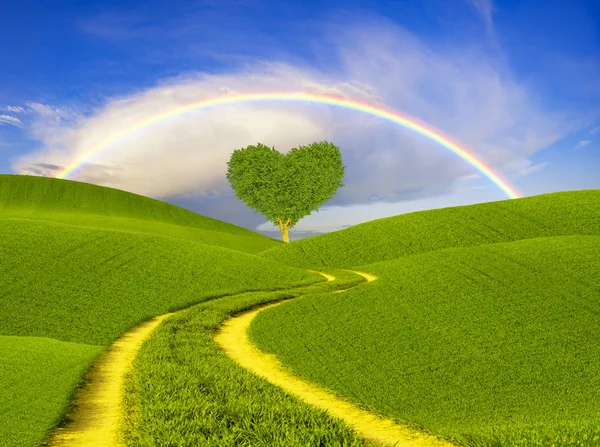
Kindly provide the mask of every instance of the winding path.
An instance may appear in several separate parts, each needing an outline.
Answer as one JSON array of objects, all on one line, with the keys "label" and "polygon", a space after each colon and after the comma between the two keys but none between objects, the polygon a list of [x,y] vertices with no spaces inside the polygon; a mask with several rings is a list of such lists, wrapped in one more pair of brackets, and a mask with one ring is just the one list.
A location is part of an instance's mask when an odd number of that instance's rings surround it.
[{"label": "winding path", "polygon": [[88,383],[79,390],[74,405],[67,416],[68,421],[65,427],[57,428],[51,436],[48,445],[52,447],[114,447],[119,445],[118,432],[122,419],[122,392],[124,376],[130,368],[137,352],[144,341],[159,324],[174,313],[168,313],[159,316],[134,328],[118,340],[107,350],[99,361],[92,366],[86,376]]},{"label": "winding path", "polygon": [[[395,445],[399,447],[454,447],[454,445],[429,435],[398,424],[391,420],[382,418],[363,410],[352,404],[342,400],[326,390],[316,385],[295,377],[284,370],[283,366],[274,355],[265,354],[250,342],[247,333],[248,328],[258,313],[267,308],[279,305],[280,302],[259,307],[231,318],[224,323],[215,337],[217,343],[231,359],[240,365],[297,397],[306,403],[327,411],[333,416],[341,419],[356,430],[363,438],[387,445]],[[378,278],[366,273],[353,271],[370,282]],[[316,271],[329,281],[335,280],[333,276]]]},{"label": "winding path", "polygon": [[[67,423],[52,432],[46,445],[50,447],[114,447],[120,445],[119,432],[122,422],[122,393],[124,377],[131,367],[138,350],[154,329],[174,313],[168,313],[159,316],[134,328],[114,343],[90,369],[86,375],[87,383],[78,391],[73,405],[67,416]],[[238,315],[224,322],[214,339],[230,358],[242,366],[313,406],[326,410],[357,430],[360,436],[383,444],[395,444],[399,447],[452,447],[453,445],[428,435],[397,424],[390,420],[378,417],[336,397],[325,390],[285,372],[276,357],[260,352],[248,339],[247,330],[255,316],[264,309],[281,304],[279,302],[266,305]],[[378,278],[366,273],[353,272],[364,277],[369,282]],[[336,280],[332,275],[310,270],[323,276],[329,281]]]}]

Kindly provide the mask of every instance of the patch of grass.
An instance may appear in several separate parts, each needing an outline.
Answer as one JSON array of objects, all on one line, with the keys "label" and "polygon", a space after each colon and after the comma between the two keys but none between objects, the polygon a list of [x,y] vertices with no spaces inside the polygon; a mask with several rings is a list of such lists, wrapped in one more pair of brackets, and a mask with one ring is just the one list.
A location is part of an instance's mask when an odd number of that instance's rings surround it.
[{"label": "patch of grass", "polygon": [[36,221],[41,222],[58,223],[75,227],[110,230],[128,233],[142,233],[162,236],[209,245],[226,248],[250,254],[256,254],[276,245],[262,239],[249,237],[242,235],[213,231],[143,220],[117,217],[82,214],[50,213],[37,214],[34,218],[23,216],[28,214],[17,210],[5,210],[0,212],[0,220]]},{"label": "patch of grass", "polygon": [[155,234],[200,242],[207,244],[220,246],[250,253],[256,253],[281,244],[282,242],[238,226],[207,217],[167,203],[124,191],[81,182],[33,176],[0,174],[0,218],[21,218],[41,220],[88,227]]},{"label": "patch of grass", "polygon": [[138,323],[160,314],[186,307],[204,300],[228,294],[253,290],[274,290],[322,281],[321,276],[228,249],[151,235],[80,228],[45,222],[0,220],[0,285],[0,306],[3,318],[0,322],[0,334],[47,337],[67,341],[99,345],[107,345]]},{"label": "patch of grass", "polygon": [[600,190],[584,190],[546,194],[518,199],[415,212],[371,221],[343,230],[316,236],[271,248],[257,255],[281,263],[303,267],[330,267],[348,268],[451,247],[465,247],[543,237],[573,235],[600,235]]},{"label": "patch of grass", "polygon": [[70,402],[72,397],[72,392],[83,377],[83,373],[104,348],[99,346],[63,342],[45,338],[0,336],[0,357],[1,361],[0,374],[0,447],[27,447],[39,445],[47,435],[49,428],[58,423]]},{"label": "patch of grass", "polygon": [[[153,235],[102,230],[31,220],[0,220],[0,303],[1,310],[0,334],[9,335],[47,337],[59,340],[105,346],[111,343],[133,326],[154,316],[224,295],[252,290],[276,290],[323,281],[321,276],[233,250]],[[0,425],[0,439],[7,439],[10,445],[33,445],[58,422],[57,417],[66,412],[77,383],[90,364],[91,355],[87,357],[72,348],[87,345],[63,344],[56,349],[50,344],[47,358],[22,355],[28,362],[19,364],[18,358],[1,356],[0,386],[13,379],[9,388],[12,400],[21,399],[17,404],[6,405],[3,395]],[[30,372],[27,380],[16,382],[13,374]],[[62,357],[52,355],[55,350],[65,346]],[[16,436],[22,436],[23,444],[10,444]],[[41,340],[36,338],[14,337],[15,340]],[[57,368],[65,368],[64,372],[57,374]],[[27,426],[32,428],[24,435]],[[51,390],[39,391],[50,386]]]},{"label": "patch of grass", "polygon": [[[285,303],[260,315],[253,328],[290,367],[365,407],[471,446],[597,446],[600,414],[594,405],[600,392],[598,330],[600,269],[597,237],[563,237],[570,235],[600,235],[600,190],[575,191],[395,216],[289,244],[146,197],[85,183],[29,176],[0,175],[0,334],[47,337],[90,344],[87,358],[81,345],[32,345],[34,338],[0,337],[0,393],[10,393],[15,404],[7,408],[3,394],[0,415],[0,447],[18,432],[32,446],[64,411],[93,356],[133,326],[155,315],[200,303],[166,321],[143,347],[134,372],[128,377],[128,445],[362,445],[352,432],[325,414],[302,404],[234,364],[216,346],[211,334],[228,315],[265,302],[310,292],[297,303]],[[322,293],[352,279],[336,271],[342,282],[314,284],[323,278],[283,264],[319,269],[319,265],[352,268],[374,273],[380,280],[341,294]],[[252,290],[271,290],[228,296]],[[45,371],[28,367],[39,363]],[[511,244],[484,245],[522,240]]]},{"label": "patch of grass", "polygon": [[299,289],[277,292],[256,292],[227,297],[197,305],[165,320],[144,344],[134,362],[134,371],[125,379],[126,402],[125,445],[138,447],[149,446],[271,446],[289,447],[322,446],[357,447],[367,445],[342,423],[323,412],[303,403],[234,363],[219,348],[214,340],[214,334],[222,322],[234,314],[266,303],[309,293],[318,293],[352,286],[365,280],[349,272],[331,271],[337,280]]},{"label": "patch of grass", "polygon": [[537,423],[533,422],[526,425],[519,426],[517,431],[514,426],[506,427],[491,426],[480,429],[478,433],[462,435],[459,437],[461,444],[467,447],[503,447],[507,446],[514,447],[584,447],[600,445],[600,430],[598,422],[563,421],[556,423]]},{"label": "patch of grass", "polygon": [[[83,183],[37,177],[0,175],[0,329],[0,335],[47,337],[58,340],[106,346],[135,325],[156,315],[225,295],[252,290],[277,290],[323,281],[319,275],[256,258],[240,251],[257,252],[279,242],[244,229],[211,219],[168,204],[125,192]],[[33,440],[38,439],[56,423],[56,416],[65,413],[79,378],[89,366],[91,357],[81,357],[76,350],[65,348],[63,357],[39,357],[41,367],[53,375],[52,381],[34,367],[36,360],[26,364],[13,357],[1,357],[0,376],[6,378],[28,368],[32,375],[26,380],[5,385],[13,399],[30,399],[17,404],[8,406],[8,397],[2,396],[0,438],[11,444],[16,433],[29,445],[37,445]],[[61,365],[66,368],[64,373],[54,373]],[[53,388],[46,392],[36,391],[48,386]],[[24,427],[32,427],[29,434],[23,433]],[[219,247],[234,246],[237,250]]]},{"label": "patch of grass", "polygon": [[250,338],[264,351],[275,354],[297,374],[322,385],[367,408],[467,446],[598,446],[600,433],[600,343],[600,236],[565,236],[442,250],[356,268],[378,276],[378,280],[347,292],[315,298],[310,296],[263,311],[256,318],[250,328]]}]

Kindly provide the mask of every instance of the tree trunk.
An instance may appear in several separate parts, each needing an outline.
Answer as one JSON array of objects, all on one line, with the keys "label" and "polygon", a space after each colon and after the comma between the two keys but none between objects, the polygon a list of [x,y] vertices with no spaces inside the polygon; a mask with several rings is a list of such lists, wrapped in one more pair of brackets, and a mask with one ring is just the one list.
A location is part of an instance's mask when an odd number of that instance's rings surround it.
[{"label": "tree trunk", "polygon": [[283,242],[289,243],[289,237],[288,233],[289,227],[291,223],[291,219],[287,219],[284,223],[281,218],[280,220],[279,217],[276,221],[282,234],[282,238]]},{"label": "tree trunk", "polygon": [[286,227],[283,227],[281,230],[282,234],[282,238],[283,242],[288,242],[289,244],[289,239],[288,230],[290,230]]}]

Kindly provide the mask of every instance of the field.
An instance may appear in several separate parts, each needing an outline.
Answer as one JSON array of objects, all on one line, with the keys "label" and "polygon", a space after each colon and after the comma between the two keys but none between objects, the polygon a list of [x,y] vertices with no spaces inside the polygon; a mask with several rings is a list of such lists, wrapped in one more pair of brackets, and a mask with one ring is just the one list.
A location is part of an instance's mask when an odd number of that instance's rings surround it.
[{"label": "field", "polygon": [[[214,342],[213,335],[224,320],[237,313],[271,301],[298,298],[257,314],[249,335],[261,349],[276,354],[291,370],[363,407],[469,447],[526,446],[600,446],[600,372],[599,326],[600,304],[600,190],[555,193],[519,199],[394,216],[288,244],[139,195],[83,183],[37,177],[0,175],[0,402],[0,447],[38,447],[65,415],[88,367],[123,333],[154,316],[181,309],[185,310],[165,320],[143,345],[126,380],[125,445],[362,446],[366,443],[342,422],[301,402],[235,364]],[[376,275],[379,279],[370,284],[343,269],[355,269]],[[338,280],[328,283],[307,268],[333,274]]]},{"label": "field", "polygon": [[41,177],[5,175],[0,174],[0,217],[42,220],[89,228],[117,230],[123,232],[147,233],[176,238],[229,248],[249,253],[256,253],[282,244],[282,242],[253,232],[249,230],[188,211],[182,208],[135,194],[85,183]]},{"label": "field", "polygon": [[329,266],[343,268],[348,268],[451,247],[467,247],[493,243],[508,242],[531,238],[570,235],[600,235],[600,190],[585,190],[573,192],[560,192],[517,199],[409,213],[359,224],[346,229],[300,240],[292,244],[283,244],[266,250],[257,256],[296,266],[317,268]]},{"label": "field", "polygon": [[[0,421],[0,447],[37,446],[66,411],[85,371],[104,349],[133,326],[156,315],[222,296],[252,290],[278,290],[322,281],[319,275],[254,257],[244,252],[156,234],[152,221],[148,221],[143,232],[134,232],[126,225],[123,232],[83,226],[87,222],[97,223],[111,203],[101,187],[52,179],[38,178],[41,183],[61,184],[63,188],[57,193],[51,186],[35,187],[36,177],[18,176],[0,176],[4,190],[21,190],[30,211],[50,207],[41,203],[45,200],[55,200],[56,209],[79,213],[62,215],[58,221],[49,221],[44,214],[31,214],[44,219],[15,218],[15,200],[8,194],[4,194],[4,207],[0,209],[0,303],[0,331],[2,349],[23,355],[3,358],[0,378],[3,412]],[[129,199],[131,207],[119,209],[124,222],[135,220],[142,225],[147,222],[139,218],[157,216],[167,223],[170,215],[177,216],[176,211],[168,210],[162,214],[152,210],[152,200],[140,197],[137,208],[128,193],[114,191],[112,201],[119,202],[118,194]],[[240,229],[237,236],[232,225],[231,235],[249,241],[245,246],[272,246],[271,239]],[[197,232],[218,233],[219,225],[203,230],[203,217],[190,213],[198,222],[189,217],[184,223],[195,224]],[[75,197],[83,206],[78,209],[68,209],[67,202]],[[92,201],[86,201],[86,195],[97,198],[98,209],[94,209]],[[41,342],[48,343],[46,356],[39,347]],[[70,216],[78,217],[74,225],[57,222],[68,222]],[[103,216],[115,226],[119,221],[115,218]],[[27,196],[26,187],[33,191]]]},{"label": "field", "polygon": [[0,385],[2,400],[2,411],[0,411],[0,446],[36,446],[45,437],[48,426],[61,418],[65,408],[69,404],[74,389],[93,360],[104,347],[58,341],[48,338],[28,337],[0,336],[0,357],[2,361],[0,369]]},{"label": "field", "polygon": [[344,424],[325,413],[299,401],[233,363],[214,342],[213,335],[221,323],[233,314],[268,302],[321,293],[339,288],[351,287],[364,281],[353,274],[331,269],[337,281],[284,292],[248,293],[202,303],[166,320],[152,335],[140,351],[135,363],[134,373],[127,378],[126,393],[128,397],[125,445],[143,447],[159,445],[188,446],[246,446],[301,447],[308,446],[360,447],[369,446]]},{"label": "field", "polygon": [[204,300],[236,292],[255,290],[281,289],[290,284],[320,281],[319,277],[305,271],[223,248],[146,234],[139,234],[73,227],[54,223],[0,219],[0,233],[12,235],[0,242],[0,281],[3,285],[0,297],[3,318],[0,323],[0,335],[13,335],[47,337],[65,341],[102,345],[109,344],[138,322],[146,320],[156,315],[179,309]]},{"label": "field", "polygon": [[600,326],[596,323],[600,312],[600,236],[565,236],[442,250],[359,267],[381,278],[377,282],[340,294],[291,302],[260,312],[250,328],[250,336],[262,350],[275,354],[297,374],[322,385],[355,402],[463,445],[490,446],[494,445],[529,446],[567,445],[590,446],[600,443],[600,410],[597,405],[600,394]]}]

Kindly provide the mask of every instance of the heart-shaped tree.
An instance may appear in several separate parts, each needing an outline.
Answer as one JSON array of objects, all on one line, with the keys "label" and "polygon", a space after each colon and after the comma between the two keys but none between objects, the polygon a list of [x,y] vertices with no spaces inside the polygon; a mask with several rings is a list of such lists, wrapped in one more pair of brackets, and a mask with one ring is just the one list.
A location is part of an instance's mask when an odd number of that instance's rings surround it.
[{"label": "heart-shaped tree", "polygon": [[299,220],[317,210],[319,206],[331,198],[342,184],[344,169],[339,148],[331,143],[324,141],[292,149],[285,155],[260,143],[234,151],[228,163],[227,177],[238,199],[242,200],[249,206],[262,214],[270,221],[279,226],[283,242],[289,242],[288,230],[294,226]]}]

